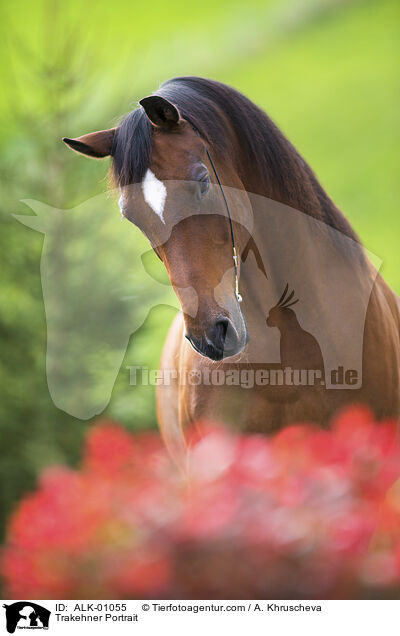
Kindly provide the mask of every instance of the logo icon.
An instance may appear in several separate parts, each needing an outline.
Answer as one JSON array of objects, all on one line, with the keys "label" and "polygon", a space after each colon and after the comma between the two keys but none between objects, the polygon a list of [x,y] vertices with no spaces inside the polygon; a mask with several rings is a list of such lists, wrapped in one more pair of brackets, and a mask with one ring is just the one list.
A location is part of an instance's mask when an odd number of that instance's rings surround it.
[{"label": "logo icon", "polygon": [[3,606],[6,611],[6,623],[7,631],[12,634],[15,632],[16,628],[21,629],[48,629],[49,621],[51,612],[47,609],[37,604],[30,601],[20,601],[9,605],[5,604]]},{"label": "logo icon", "polygon": [[279,329],[280,335],[280,354],[282,367],[289,366],[295,369],[307,369],[324,370],[324,364],[322,352],[317,339],[310,333],[302,328],[295,311],[291,307],[299,302],[299,299],[293,298],[296,295],[294,290],[289,293],[289,284],[287,284],[280,298],[274,307],[272,307],[266,320],[268,327],[275,327]]}]

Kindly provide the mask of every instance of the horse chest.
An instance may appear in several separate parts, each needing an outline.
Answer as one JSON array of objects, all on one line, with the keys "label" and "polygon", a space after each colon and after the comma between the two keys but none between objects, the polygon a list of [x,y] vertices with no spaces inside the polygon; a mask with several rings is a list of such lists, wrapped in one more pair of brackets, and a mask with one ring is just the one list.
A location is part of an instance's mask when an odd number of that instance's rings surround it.
[{"label": "horse chest", "polygon": [[[222,385],[217,386],[208,385],[190,386],[186,385],[180,387],[181,423],[183,427],[189,426],[197,421],[206,420],[222,423],[233,429],[255,432],[270,433],[279,430],[291,422],[320,419],[322,413],[326,412],[328,417],[329,406],[326,399],[325,391],[318,388],[314,390],[307,388],[255,386],[251,387]],[[248,384],[250,375],[247,371],[244,382]]]}]

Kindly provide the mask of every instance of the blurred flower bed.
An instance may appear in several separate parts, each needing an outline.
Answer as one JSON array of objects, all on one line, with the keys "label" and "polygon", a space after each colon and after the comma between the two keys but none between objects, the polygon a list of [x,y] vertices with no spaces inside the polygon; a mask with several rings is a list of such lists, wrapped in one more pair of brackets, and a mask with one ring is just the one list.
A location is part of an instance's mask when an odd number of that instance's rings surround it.
[{"label": "blurred flower bed", "polygon": [[45,471],[35,492],[25,497],[11,517],[1,560],[6,598],[122,598],[236,599],[243,598],[301,599],[310,598],[392,598],[400,593],[400,450],[397,421],[375,423],[366,408],[354,407],[337,416],[328,432],[308,425],[294,425],[269,438],[257,435],[237,434],[210,423],[201,423],[190,434],[186,474],[174,467],[156,433],[130,434],[115,423],[101,419],[89,432],[80,471],[58,466]]}]

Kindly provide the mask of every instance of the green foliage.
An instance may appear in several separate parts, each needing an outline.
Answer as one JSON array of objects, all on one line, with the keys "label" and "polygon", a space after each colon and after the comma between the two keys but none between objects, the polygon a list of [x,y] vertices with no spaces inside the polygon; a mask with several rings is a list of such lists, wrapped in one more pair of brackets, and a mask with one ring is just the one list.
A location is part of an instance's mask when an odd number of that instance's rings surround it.
[{"label": "green foliage", "polygon": [[[383,272],[389,282],[400,291],[400,260],[396,236],[399,187],[395,167],[400,157],[395,93],[398,89],[398,4],[393,0],[346,2],[338,0],[264,0],[204,2],[192,6],[183,1],[135,3],[124,0],[91,2],[89,12],[78,2],[17,0],[1,10],[1,78],[4,89],[0,101],[2,127],[0,135],[1,198],[0,264],[2,269],[0,335],[2,347],[1,366],[0,434],[1,444],[0,480],[2,487],[0,506],[3,520],[15,500],[32,485],[41,467],[56,462],[77,462],[83,432],[89,425],[58,410],[50,400],[45,370],[46,326],[39,269],[43,235],[18,224],[11,215],[29,213],[21,199],[36,199],[65,210],[107,189],[107,162],[96,162],[73,154],[60,142],[62,136],[74,136],[112,125],[164,79],[181,74],[205,75],[232,84],[266,109],[310,163],[333,198],[353,222],[368,248],[384,260]],[[154,388],[130,386],[126,366],[140,362],[156,367],[162,344],[175,311],[166,305],[154,308],[126,352],[106,415],[115,417],[131,428],[155,427]],[[59,235],[59,246],[62,251],[66,238]]]}]

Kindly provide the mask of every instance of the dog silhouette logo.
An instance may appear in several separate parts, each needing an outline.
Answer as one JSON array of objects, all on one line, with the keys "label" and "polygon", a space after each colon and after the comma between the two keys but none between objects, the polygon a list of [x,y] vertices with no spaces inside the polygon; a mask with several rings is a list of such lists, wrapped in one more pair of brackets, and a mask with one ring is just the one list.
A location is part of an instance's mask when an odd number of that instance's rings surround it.
[{"label": "dog silhouette logo", "polygon": [[30,601],[20,601],[9,605],[5,604],[3,606],[6,611],[6,627],[8,632],[13,634],[17,628],[20,629],[48,629],[50,616],[51,612],[47,609],[37,604]]}]

